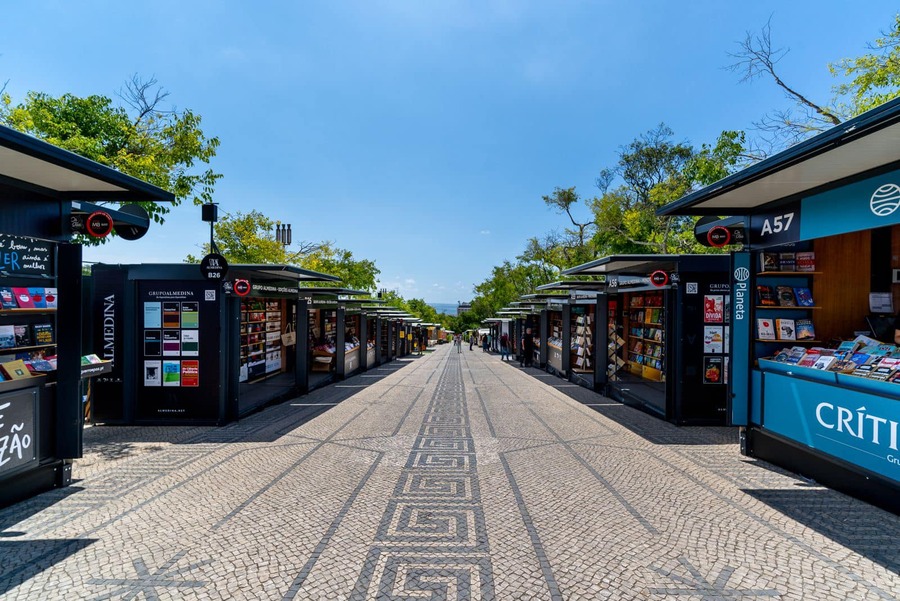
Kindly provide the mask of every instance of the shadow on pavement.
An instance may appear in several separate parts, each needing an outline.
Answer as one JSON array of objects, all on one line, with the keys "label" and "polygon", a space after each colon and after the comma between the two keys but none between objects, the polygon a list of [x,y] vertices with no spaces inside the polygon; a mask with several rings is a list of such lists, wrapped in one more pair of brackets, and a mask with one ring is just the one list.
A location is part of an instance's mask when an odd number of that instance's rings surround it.
[{"label": "shadow on pavement", "polygon": [[49,539],[47,540],[34,540],[16,541],[0,540],[0,595],[4,594],[40,573],[94,543],[98,539]]},{"label": "shadow on pavement", "polygon": [[848,503],[847,497],[833,490],[822,488],[814,489],[744,490],[744,492],[839,544],[846,547],[891,571],[900,575],[900,547],[897,543],[900,538],[900,523],[890,514],[878,508],[859,502]]}]

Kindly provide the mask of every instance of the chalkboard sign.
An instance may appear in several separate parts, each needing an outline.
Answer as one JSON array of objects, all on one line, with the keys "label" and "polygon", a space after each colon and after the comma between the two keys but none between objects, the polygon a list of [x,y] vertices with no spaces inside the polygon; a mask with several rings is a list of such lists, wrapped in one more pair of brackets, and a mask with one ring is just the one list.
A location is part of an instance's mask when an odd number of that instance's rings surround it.
[{"label": "chalkboard sign", "polygon": [[43,275],[54,276],[52,261],[53,253],[53,243],[48,241],[33,238],[0,234],[0,272],[6,272],[2,275],[16,276],[21,275]]},{"label": "chalkboard sign", "polygon": [[32,388],[0,395],[0,474],[13,470],[36,460],[35,427],[35,417],[36,391]]}]

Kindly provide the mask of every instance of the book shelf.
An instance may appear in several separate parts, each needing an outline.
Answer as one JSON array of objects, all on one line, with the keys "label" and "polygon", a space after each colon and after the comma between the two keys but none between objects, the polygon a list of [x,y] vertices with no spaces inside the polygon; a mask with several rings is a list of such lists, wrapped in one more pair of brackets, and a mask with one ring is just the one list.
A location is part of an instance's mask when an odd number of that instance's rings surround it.
[{"label": "book shelf", "polygon": [[570,365],[573,372],[580,373],[593,373],[593,341],[592,336],[594,316],[591,311],[594,307],[587,307],[585,313],[573,315],[572,322],[570,327],[571,353]]},{"label": "book shelf", "polygon": [[281,328],[281,301],[275,300],[251,299],[241,300],[240,323],[240,382],[253,382],[264,378],[268,375],[281,370],[282,365]]},{"label": "book shelf", "polygon": [[[30,361],[54,356],[56,352],[56,306],[28,306],[36,303],[45,304],[49,301],[55,305],[58,301],[56,288],[36,287],[34,279],[22,277],[0,277],[0,297],[5,305],[0,311],[0,356],[7,360],[19,360]],[[27,305],[10,308],[10,304]]]},{"label": "book shelf", "polygon": [[[756,299],[752,324],[754,328],[755,354],[757,358],[770,355],[776,346],[816,344],[822,343],[815,334],[815,325],[812,319],[813,312],[823,308],[814,304],[815,292],[812,287],[814,276],[823,272],[815,270],[815,254],[811,252],[762,252],[758,253],[756,259],[759,270],[756,274],[754,295]],[[797,258],[800,254],[805,257],[804,262],[809,269],[801,271],[796,270]],[[814,335],[810,338],[796,339],[801,327],[805,331],[811,331]],[[799,291],[805,291],[808,295],[807,304],[801,301]]]},{"label": "book shelf", "polygon": [[665,309],[661,292],[649,292],[645,293],[632,293],[628,301],[627,348],[627,367],[629,372],[648,380],[661,381],[665,379],[665,345],[666,341],[665,322]]}]

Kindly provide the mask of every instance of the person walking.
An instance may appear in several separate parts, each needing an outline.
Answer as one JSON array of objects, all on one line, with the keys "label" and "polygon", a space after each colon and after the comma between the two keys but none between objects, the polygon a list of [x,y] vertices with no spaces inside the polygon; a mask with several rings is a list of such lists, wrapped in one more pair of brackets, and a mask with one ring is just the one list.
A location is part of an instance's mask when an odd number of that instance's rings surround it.
[{"label": "person walking", "polygon": [[531,328],[527,328],[523,340],[523,358],[520,364],[521,367],[529,367],[533,365],[534,341]]},{"label": "person walking", "polygon": [[487,334],[483,334],[481,340],[482,348],[483,352],[488,352],[488,348],[489,340]]},{"label": "person walking", "polygon": [[470,351],[472,351],[476,340],[477,335],[474,331],[473,333],[471,333],[469,337],[470,339]]},{"label": "person walking", "polygon": [[509,336],[505,333],[500,336],[500,346],[501,360],[505,361],[509,359]]},{"label": "person walking", "polygon": [[458,354],[459,353],[461,353],[461,346],[462,338],[461,334],[455,334],[454,339],[454,345],[456,346]]}]

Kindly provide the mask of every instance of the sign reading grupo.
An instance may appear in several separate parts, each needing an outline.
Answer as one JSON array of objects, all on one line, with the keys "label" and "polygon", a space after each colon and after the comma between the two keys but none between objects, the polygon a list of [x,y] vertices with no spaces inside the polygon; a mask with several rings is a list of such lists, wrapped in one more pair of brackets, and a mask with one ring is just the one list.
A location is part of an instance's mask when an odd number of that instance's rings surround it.
[{"label": "sign reading grupo", "polygon": [[51,242],[28,237],[14,236],[0,234],[0,270],[12,276],[19,275],[53,275],[52,261],[53,253],[53,247]]}]

